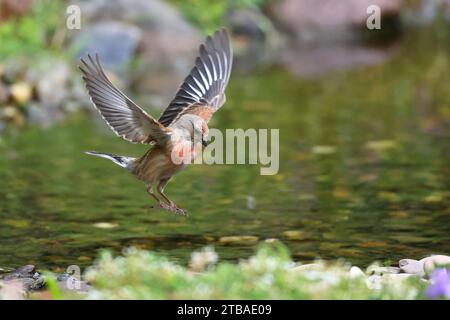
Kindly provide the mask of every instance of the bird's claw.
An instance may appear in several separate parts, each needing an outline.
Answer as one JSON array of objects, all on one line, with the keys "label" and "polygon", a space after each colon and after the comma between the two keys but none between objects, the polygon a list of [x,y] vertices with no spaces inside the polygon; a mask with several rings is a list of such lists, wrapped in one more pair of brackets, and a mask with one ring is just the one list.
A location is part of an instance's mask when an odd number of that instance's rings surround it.
[{"label": "bird's claw", "polygon": [[161,208],[162,208],[169,211],[179,214],[183,215],[187,215],[187,211],[178,207],[172,202],[169,204],[163,203],[165,202],[160,202],[159,204]]}]

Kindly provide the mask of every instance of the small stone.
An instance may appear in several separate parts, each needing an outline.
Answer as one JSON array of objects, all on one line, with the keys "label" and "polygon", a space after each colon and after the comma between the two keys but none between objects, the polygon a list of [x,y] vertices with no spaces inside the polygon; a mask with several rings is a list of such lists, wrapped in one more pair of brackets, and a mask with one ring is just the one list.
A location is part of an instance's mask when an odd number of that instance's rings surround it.
[{"label": "small stone", "polygon": [[247,208],[251,210],[255,209],[256,205],[256,201],[255,197],[251,196],[247,196]]},{"label": "small stone", "polygon": [[253,244],[257,242],[258,241],[258,237],[254,236],[225,236],[218,239],[221,244],[227,245],[246,244]]},{"label": "small stone", "polygon": [[380,140],[376,141],[370,141],[366,143],[366,148],[376,151],[380,151],[390,149],[397,147],[397,142],[393,140]]},{"label": "small stone", "polygon": [[6,106],[2,109],[0,109],[0,117],[4,117],[8,121],[20,126],[24,124],[25,123],[25,119],[23,115],[16,107],[10,106]]},{"label": "small stone", "polygon": [[22,104],[27,102],[31,99],[32,93],[32,89],[30,85],[28,83],[24,82],[14,83],[10,88],[10,91],[11,95],[17,103]]},{"label": "small stone", "polygon": [[353,278],[366,277],[366,275],[360,268],[356,266],[352,266],[349,272],[350,278]]},{"label": "small stone", "polygon": [[427,257],[420,260],[420,261],[423,265],[423,270],[428,274],[432,272],[435,268],[441,265],[450,265],[450,256],[442,255],[432,255],[434,256]]},{"label": "small stone", "polygon": [[9,94],[7,87],[5,86],[0,82],[0,103],[3,103],[7,101]]},{"label": "small stone", "polygon": [[382,276],[382,280],[385,281],[389,282],[398,281],[403,281],[411,277],[416,277],[420,276],[416,274],[411,274],[401,273],[399,274],[385,274]]},{"label": "small stone", "polygon": [[401,271],[405,273],[412,274],[423,275],[424,273],[423,262],[421,261],[416,260],[412,259],[403,259],[399,261],[399,266]]},{"label": "small stone", "polygon": [[97,222],[99,223],[94,223],[93,226],[97,228],[104,229],[109,229],[117,227],[119,225],[115,224],[106,222]]},{"label": "small stone", "polygon": [[303,240],[306,238],[304,232],[299,230],[290,230],[283,232],[283,236],[290,240]]}]

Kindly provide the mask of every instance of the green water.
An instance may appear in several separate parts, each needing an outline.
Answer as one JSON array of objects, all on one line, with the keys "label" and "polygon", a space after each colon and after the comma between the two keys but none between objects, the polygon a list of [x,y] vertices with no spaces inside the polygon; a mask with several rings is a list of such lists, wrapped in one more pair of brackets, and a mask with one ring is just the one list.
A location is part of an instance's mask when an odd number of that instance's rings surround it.
[{"label": "green water", "polygon": [[[376,260],[394,262],[401,258],[418,258],[431,253],[450,254],[449,166],[450,66],[448,41],[433,33],[406,37],[398,45],[393,57],[384,64],[325,75],[316,79],[296,79],[285,70],[276,68],[245,75],[233,75],[228,92],[228,102],[212,120],[211,128],[280,128],[280,172],[273,176],[260,176],[259,166],[241,165],[194,165],[177,175],[166,188],[167,193],[178,205],[189,210],[189,217],[178,216],[161,210],[147,208],[153,203],[143,184],[109,161],[84,155],[84,150],[95,150],[133,156],[146,152],[146,146],[130,144],[114,136],[105,125],[90,116],[79,114],[47,130],[29,128],[19,133],[9,132],[0,139],[0,266],[8,267],[32,264],[61,271],[71,264],[90,265],[100,249],[107,248],[119,253],[123,247],[133,246],[162,252],[184,263],[192,251],[213,244],[222,259],[235,260],[249,256],[254,250],[256,242],[223,245],[219,238],[225,236],[256,236],[260,241],[277,237],[286,243],[297,261],[310,261],[316,257],[328,259],[344,258],[362,267]],[[255,209],[247,208],[248,197],[254,197]]]}]

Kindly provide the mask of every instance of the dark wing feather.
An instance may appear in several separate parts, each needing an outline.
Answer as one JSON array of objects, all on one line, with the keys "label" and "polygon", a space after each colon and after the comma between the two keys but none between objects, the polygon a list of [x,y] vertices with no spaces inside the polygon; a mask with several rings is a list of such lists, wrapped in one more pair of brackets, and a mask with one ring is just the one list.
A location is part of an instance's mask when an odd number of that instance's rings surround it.
[{"label": "dark wing feather", "polygon": [[[199,56],[196,58],[195,65],[188,76],[185,79],[176,95],[159,119],[160,124],[168,126],[175,120],[183,114],[199,111],[199,106],[211,109],[209,113],[201,113],[211,115],[225,103],[225,89],[229,80],[232,66],[232,50],[228,33],[224,28],[215,32],[213,37],[208,36],[205,43],[200,46],[199,51]],[[209,121],[210,116],[204,120]]]},{"label": "dark wing feather", "polygon": [[92,101],[102,116],[110,127],[116,134],[133,143],[149,143],[153,141],[157,143],[164,143],[169,134],[169,130],[149,115],[142,109],[133,102],[111,83],[104,72],[97,54],[95,62],[89,54],[88,57],[89,61],[85,61],[81,58],[81,64],[79,67],[83,74],[83,78]]}]

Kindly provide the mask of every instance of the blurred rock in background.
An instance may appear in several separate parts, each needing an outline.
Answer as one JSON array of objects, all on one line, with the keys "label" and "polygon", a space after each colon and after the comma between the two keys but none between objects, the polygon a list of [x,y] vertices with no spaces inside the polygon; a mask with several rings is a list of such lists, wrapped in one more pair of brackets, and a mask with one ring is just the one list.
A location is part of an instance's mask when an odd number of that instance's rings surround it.
[{"label": "blurred rock in background", "polygon": [[[224,25],[231,31],[235,58],[233,74],[248,73],[258,69],[277,65],[300,77],[318,77],[328,72],[382,63],[396,52],[396,44],[402,33],[416,27],[427,25],[438,19],[450,21],[450,0],[254,0],[230,2],[141,0],[74,0],[63,3],[27,0],[0,0],[0,34],[4,37],[0,53],[0,131],[7,124],[22,125],[29,121],[46,127],[83,105],[93,112],[78,69],[79,58],[98,53],[111,81],[130,95],[141,105],[162,110],[172,98],[179,85],[191,69],[200,44],[206,35]],[[81,7],[81,29],[68,30],[65,26],[66,8],[70,3]],[[380,6],[382,30],[368,30],[366,26],[369,5]],[[2,52],[5,48],[10,57],[4,59]],[[17,36],[15,29],[23,33],[22,38]]]},{"label": "blurred rock in background", "polygon": [[286,44],[287,38],[282,34],[276,30],[271,20],[258,8],[243,8],[230,11],[225,18],[232,32],[234,39],[234,56],[235,54],[234,70],[240,72],[249,72],[262,65],[269,65],[275,62],[278,55],[277,52],[283,48]]},{"label": "blurred rock in background", "polygon": [[[121,0],[108,1],[104,0],[96,0],[92,1],[77,1],[83,13],[83,26],[74,38],[74,44],[80,48],[79,55],[89,52],[99,52],[102,61],[106,66],[129,65],[135,61],[137,65],[134,73],[128,73],[128,82],[132,89],[150,104],[161,108],[169,102],[181,82],[191,69],[199,45],[203,39],[201,32],[186,21],[180,13],[171,5],[159,0],[133,0],[129,1]],[[126,72],[119,75],[125,76]]]},{"label": "blurred rock in background", "polygon": [[281,1],[274,1],[269,7],[269,15],[276,21],[277,25],[302,41],[321,42],[337,42],[358,40],[359,36],[359,31],[366,30],[366,22],[368,17],[367,8],[372,5],[380,7],[381,19],[400,19],[401,3],[399,0],[324,0],[320,1],[310,0],[283,0]]},{"label": "blurred rock in background", "polygon": [[0,1],[0,22],[4,21],[8,19],[16,17],[16,18],[21,16],[29,12],[32,6],[33,1],[31,0],[4,0]]}]

